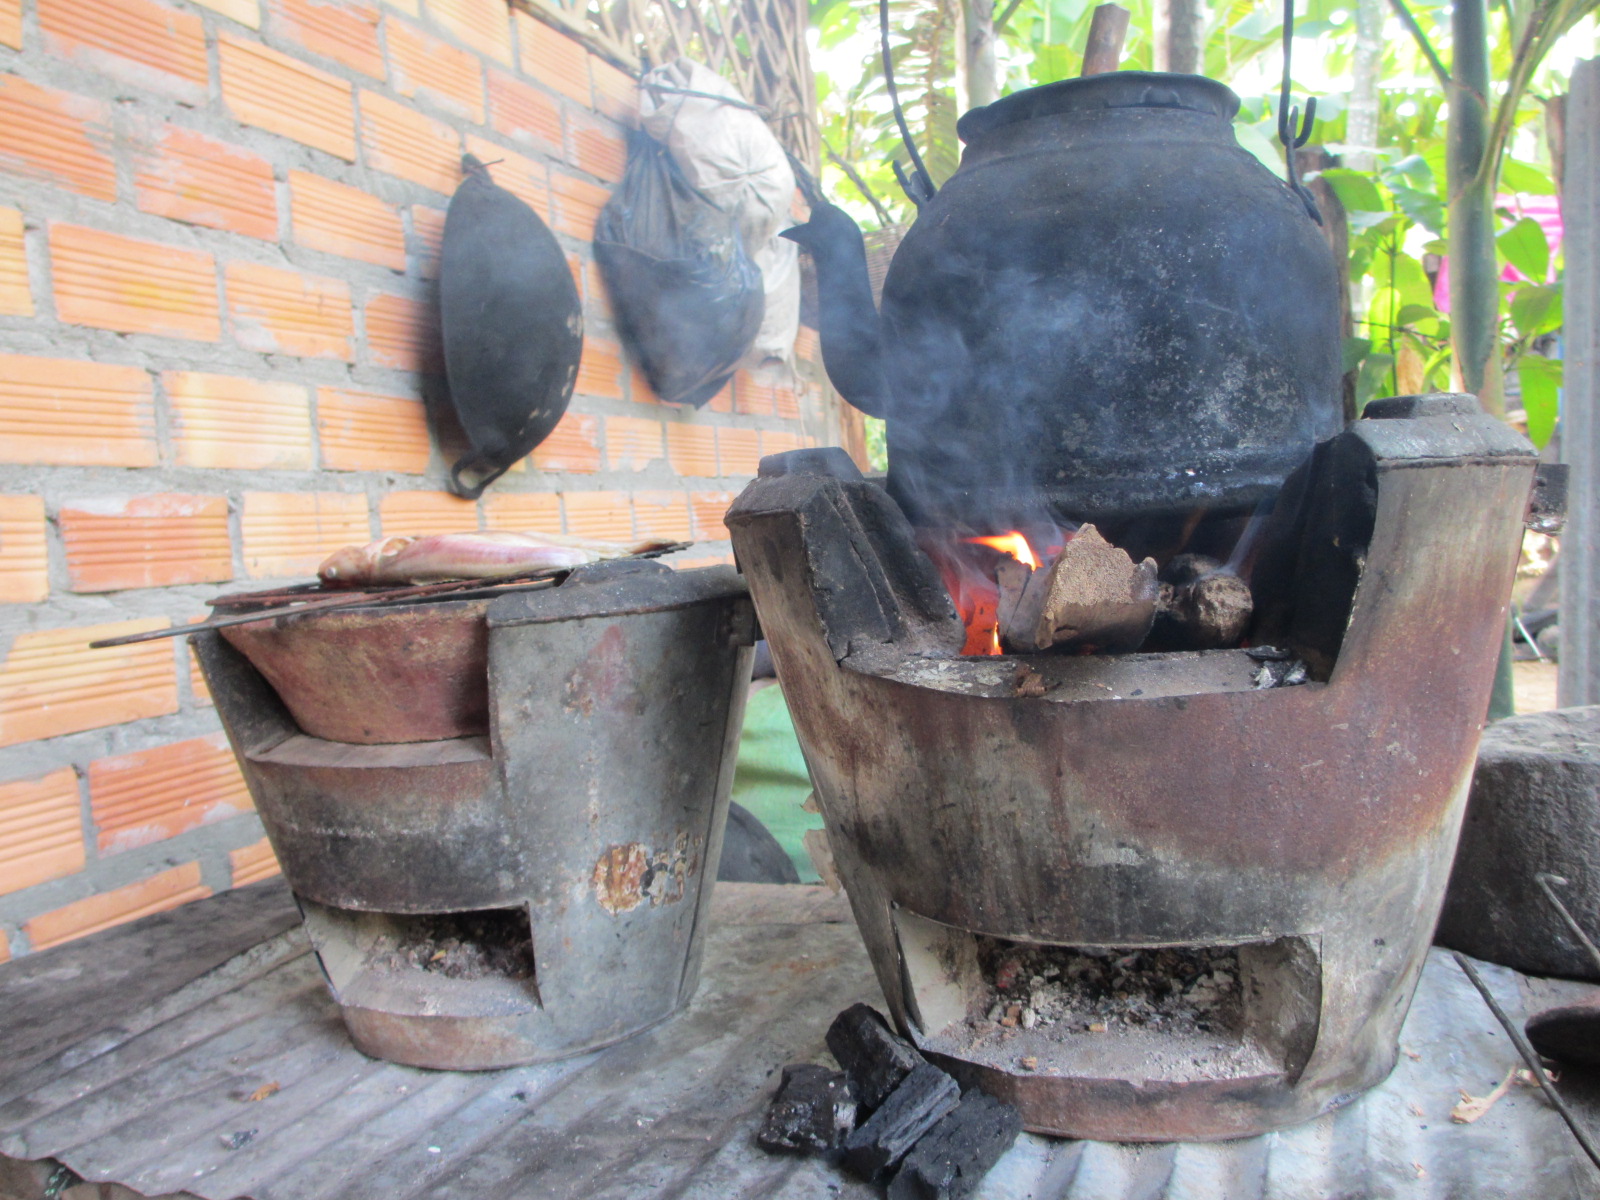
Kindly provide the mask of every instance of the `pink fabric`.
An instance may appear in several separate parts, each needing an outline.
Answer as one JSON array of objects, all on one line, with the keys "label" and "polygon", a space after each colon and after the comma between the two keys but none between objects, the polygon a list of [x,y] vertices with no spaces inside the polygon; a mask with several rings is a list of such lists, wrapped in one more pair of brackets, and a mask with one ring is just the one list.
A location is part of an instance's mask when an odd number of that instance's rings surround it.
[{"label": "pink fabric", "polygon": [[[1519,218],[1530,217],[1537,221],[1543,230],[1550,249],[1550,264],[1545,282],[1554,282],[1556,275],[1555,262],[1563,239],[1563,227],[1558,198],[1554,196],[1501,195],[1496,197],[1496,206],[1511,211]],[[1434,291],[1435,306],[1442,313],[1449,314],[1449,263],[1447,255],[1436,280]],[[1527,282],[1526,277],[1511,266],[1507,266],[1499,278],[1509,282]]]}]

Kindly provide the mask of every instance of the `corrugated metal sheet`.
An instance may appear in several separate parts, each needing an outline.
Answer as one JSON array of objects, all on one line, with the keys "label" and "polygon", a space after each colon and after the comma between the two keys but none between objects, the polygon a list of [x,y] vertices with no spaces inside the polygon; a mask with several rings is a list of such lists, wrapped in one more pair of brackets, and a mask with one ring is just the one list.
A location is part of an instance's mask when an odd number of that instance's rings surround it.
[{"label": "corrugated metal sheet", "polygon": [[[58,1160],[89,1180],[119,1183],[143,1195],[190,1195],[212,1200],[390,1200],[455,1197],[863,1198],[880,1194],[815,1159],[767,1156],[752,1138],[779,1065],[823,1058],[822,1035],[834,1013],[856,1000],[878,1001],[875,984],[854,930],[814,888],[767,889],[721,886],[700,989],[689,1011],[630,1041],[562,1064],[485,1073],[429,1073],[370,1060],[351,1048],[298,927],[289,929],[79,1038],[24,1019],[35,1043],[48,1034],[48,1059],[0,1043],[0,1153],[19,1161]],[[1517,1087],[1475,1125],[1455,1125],[1448,1116],[1462,1089],[1481,1096],[1505,1075],[1515,1053],[1468,983],[1445,956],[1435,953],[1404,1031],[1401,1063],[1386,1084],[1320,1120],[1287,1132],[1219,1144],[1126,1146],[1025,1137],[990,1175],[979,1194],[987,1200],[1337,1200],[1594,1197],[1600,1180],[1543,1099]],[[1484,973],[1510,1012],[1522,1010],[1517,975],[1490,966]],[[49,978],[47,955],[19,961],[36,983]],[[281,884],[263,884],[260,904],[284,904]],[[62,965],[93,947],[93,941],[55,951]],[[171,938],[176,914],[157,919],[156,937]],[[118,931],[124,959],[138,961],[127,931]],[[0,969],[0,1005],[17,1000]],[[34,1003],[50,1004],[49,988],[34,987]]]}]

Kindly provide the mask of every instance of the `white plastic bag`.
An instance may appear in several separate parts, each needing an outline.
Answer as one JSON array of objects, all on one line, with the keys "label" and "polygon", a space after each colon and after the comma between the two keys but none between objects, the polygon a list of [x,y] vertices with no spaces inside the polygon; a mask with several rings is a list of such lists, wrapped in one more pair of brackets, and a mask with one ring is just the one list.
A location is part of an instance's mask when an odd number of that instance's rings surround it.
[{"label": "white plastic bag", "polygon": [[722,210],[735,219],[747,254],[762,273],[766,313],[744,365],[753,366],[775,359],[790,364],[799,322],[800,282],[797,245],[775,235],[794,223],[790,210],[796,181],[784,150],[761,117],[749,108],[732,85],[707,67],[684,58],[647,72],[640,82],[640,112],[642,129],[666,146],[686,179]]}]

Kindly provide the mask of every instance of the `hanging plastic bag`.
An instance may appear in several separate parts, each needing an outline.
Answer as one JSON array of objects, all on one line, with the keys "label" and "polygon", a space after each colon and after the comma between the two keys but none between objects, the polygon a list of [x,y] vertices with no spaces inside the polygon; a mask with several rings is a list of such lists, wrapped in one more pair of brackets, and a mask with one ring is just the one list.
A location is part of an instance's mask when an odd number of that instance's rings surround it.
[{"label": "hanging plastic bag", "polygon": [[564,253],[540,217],[515,195],[495,185],[483,163],[470,154],[461,160],[465,178],[450,202],[441,243],[440,306],[446,368],[452,404],[472,449],[451,468],[451,489],[470,500],[546,438],[565,413],[575,384],[583,338],[582,308]]},{"label": "hanging plastic bag", "polygon": [[643,130],[665,145],[688,182],[736,221],[746,252],[762,274],[765,299],[764,319],[743,364],[754,367],[772,359],[791,362],[799,322],[800,280],[797,245],[776,235],[795,222],[790,212],[797,184],[786,152],[757,110],[743,99],[731,83],[701,63],[682,58],[647,72],[640,81],[640,120]]},{"label": "hanging plastic bag", "polygon": [[746,353],[761,323],[764,307],[762,277],[745,252],[734,220],[688,183],[664,146],[644,134],[633,134],[624,178],[598,217],[593,250],[609,294],[617,328],[656,395],[664,401],[701,406],[719,392]]}]

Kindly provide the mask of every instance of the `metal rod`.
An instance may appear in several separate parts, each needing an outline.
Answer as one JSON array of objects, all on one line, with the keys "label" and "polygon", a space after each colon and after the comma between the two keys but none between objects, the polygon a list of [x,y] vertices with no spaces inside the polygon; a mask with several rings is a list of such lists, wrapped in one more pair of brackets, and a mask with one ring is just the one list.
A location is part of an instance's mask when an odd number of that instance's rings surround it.
[{"label": "metal rod", "polygon": [[[571,573],[576,567],[551,567],[486,579],[455,580],[402,587],[379,593],[360,591],[318,600],[214,617],[199,622],[90,642],[88,648],[99,649],[156,640],[209,630],[271,620],[281,617],[351,606],[384,607],[401,601],[446,596],[465,599],[470,594],[510,591],[553,584],[558,578]],[[638,553],[620,556],[612,561],[654,558],[687,548],[691,543],[674,543]]]},{"label": "metal rod", "polygon": [[915,171],[914,187],[908,186],[896,162],[895,168],[896,174],[908,196],[918,208],[931,199],[936,190],[907,125],[899,99],[890,46],[889,0],[879,0],[881,51],[885,80],[895,119]]},{"label": "metal rod", "polygon": [[1600,1169],[1600,1150],[1558,1093],[1546,1074],[1540,1061],[1524,1034],[1502,1009],[1467,958],[1459,952],[1452,952],[1458,965],[1476,988],[1513,1043],[1517,1051],[1553,1106],[1563,1119],[1593,1164]]},{"label": "metal rod", "polygon": [[1538,661],[1543,662],[1548,661],[1538,646],[1535,639],[1529,632],[1522,620],[1521,615],[1514,611],[1512,615],[1512,620],[1516,628],[1523,638],[1525,642],[1533,651]]},{"label": "metal rod", "polygon": [[1546,872],[1537,872],[1534,877],[1547,898],[1556,909],[1571,931],[1580,941],[1596,965],[1600,970],[1600,950],[1582,928],[1558,896],[1553,891],[1551,884],[1566,886],[1569,882],[1565,877]]}]

